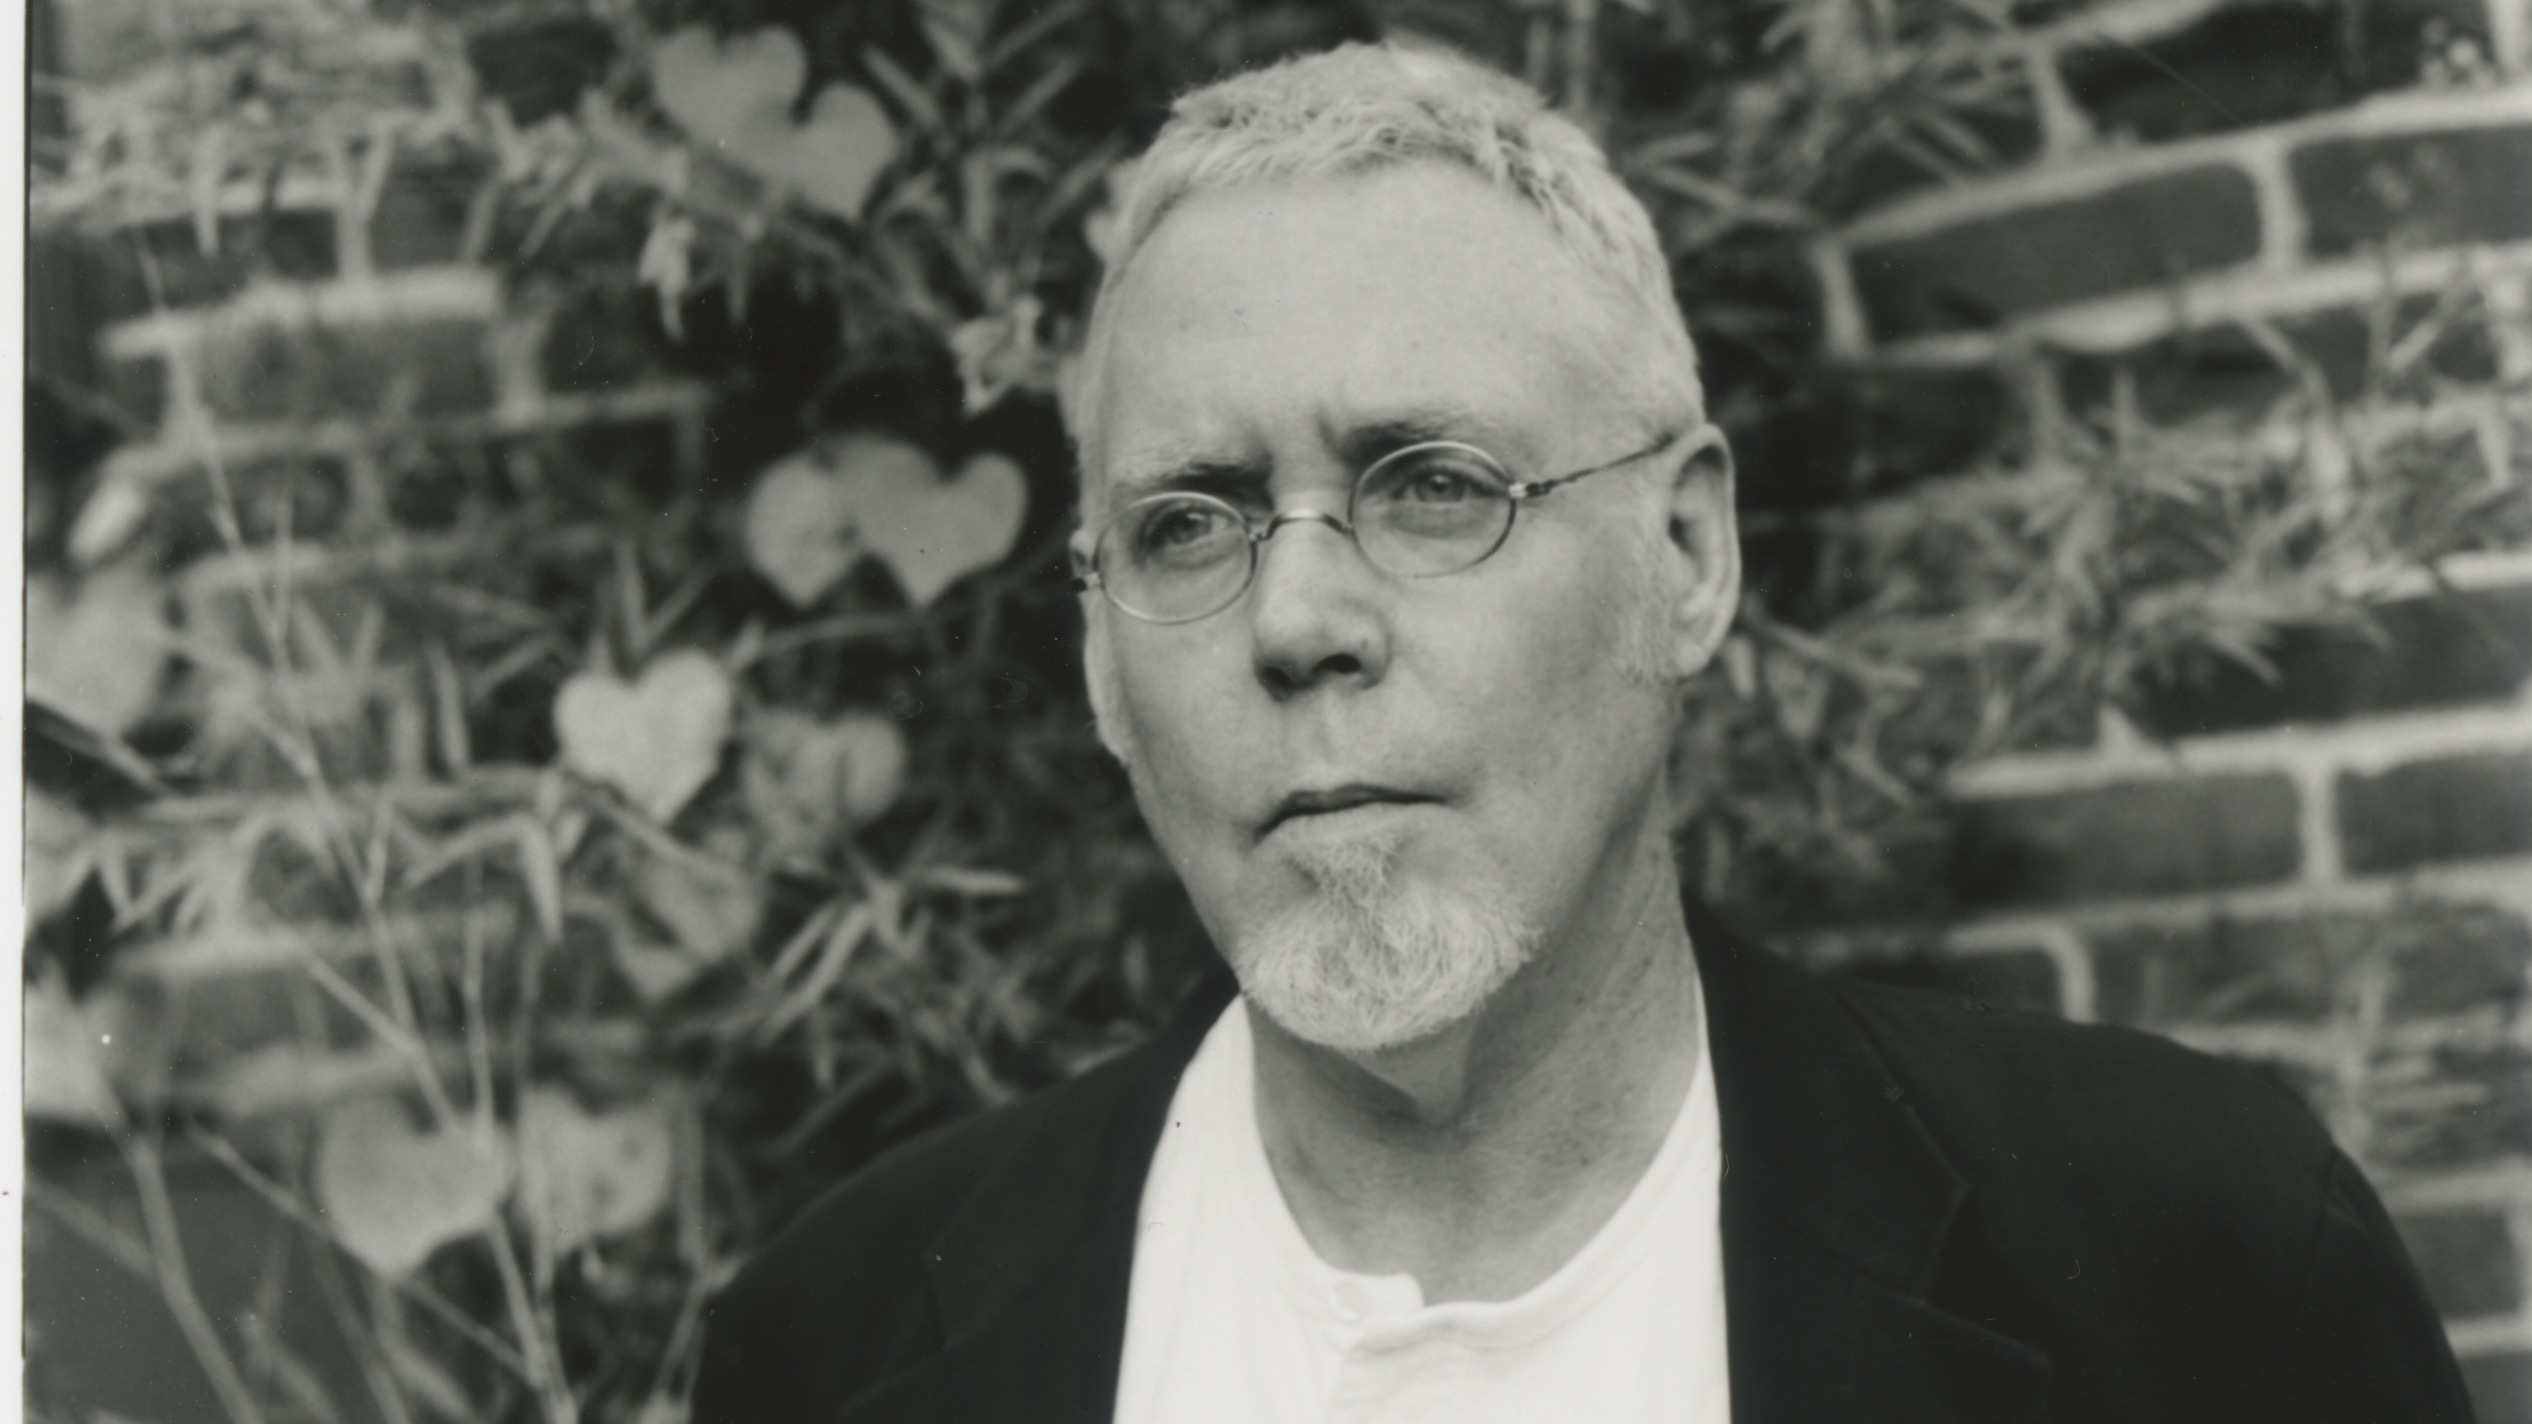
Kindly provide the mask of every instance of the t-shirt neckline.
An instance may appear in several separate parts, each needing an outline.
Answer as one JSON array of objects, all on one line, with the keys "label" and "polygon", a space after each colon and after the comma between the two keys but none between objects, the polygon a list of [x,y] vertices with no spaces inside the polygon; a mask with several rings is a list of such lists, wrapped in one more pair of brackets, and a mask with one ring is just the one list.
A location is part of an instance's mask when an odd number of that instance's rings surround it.
[{"label": "t-shirt neckline", "polygon": [[1217,1105],[1229,1130],[1222,1168],[1235,1211],[1269,1258],[1276,1277],[1298,1310],[1351,1346],[1370,1349],[1398,1348],[1443,1335],[1477,1348],[1508,1348],[1531,1342],[1571,1322],[1609,1294],[1653,1253],[1639,1249],[1658,1228],[1665,1209],[1678,1209],[1692,1172],[1719,1160],[1719,1128],[1700,993],[1696,1001],[1698,1047],[1690,1084],[1658,1151],[1615,1210],[1578,1252],[1542,1281],[1510,1300],[1425,1303],[1420,1285],[1410,1274],[1374,1275],[1345,1271],[1322,1260],[1298,1227],[1265,1153],[1254,1107],[1254,1048],[1245,997],[1235,998],[1224,1012]]}]

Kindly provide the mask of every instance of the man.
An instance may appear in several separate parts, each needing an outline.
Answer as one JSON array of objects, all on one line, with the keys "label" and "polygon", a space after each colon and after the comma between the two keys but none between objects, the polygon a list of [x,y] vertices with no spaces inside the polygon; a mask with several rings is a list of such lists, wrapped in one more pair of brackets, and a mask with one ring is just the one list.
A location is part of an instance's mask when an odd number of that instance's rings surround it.
[{"label": "man", "polygon": [[1185,99],[1139,171],[1088,344],[1074,412],[1084,473],[1079,568],[1096,721],[1230,970],[1152,1043],[1060,1089],[914,1142],[861,1173],[768,1249],[711,1312],[698,1424],[803,1420],[2208,1420],[2462,1420],[2468,1412],[2442,1333],[2372,1193],[2308,1115],[2263,1077],[2146,1038],[1813,979],[1682,912],[1666,835],[1675,684],[1705,668],[1731,619],[1739,575],[1728,450],[1710,425],[1652,227],[1585,138],[1509,81],[1445,60],[1352,48],[1232,80]]}]

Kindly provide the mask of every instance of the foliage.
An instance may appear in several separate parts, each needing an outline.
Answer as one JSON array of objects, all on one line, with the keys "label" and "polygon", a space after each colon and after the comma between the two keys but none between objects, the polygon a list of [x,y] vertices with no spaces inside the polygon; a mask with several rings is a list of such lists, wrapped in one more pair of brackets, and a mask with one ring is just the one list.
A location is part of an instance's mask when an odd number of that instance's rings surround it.
[{"label": "foliage", "polygon": [[[73,122],[39,158],[35,210],[181,307],[205,255],[275,265],[245,230],[307,188],[361,235],[402,167],[466,175],[461,257],[502,273],[505,303],[589,330],[607,380],[702,383],[717,402],[703,480],[653,489],[636,456],[540,437],[466,444],[390,398],[367,416],[347,487],[246,460],[233,434],[181,405],[158,438],[187,446],[181,466],[46,472],[32,494],[33,708],[29,1108],[40,1120],[36,1207],[158,1284],[231,1417],[677,1419],[705,1297],[767,1229],[886,1140],[1074,1071],[1133,1040],[1194,971],[1202,939],[1087,725],[1061,557],[1069,479],[1053,388],[1094,279],[1109,181],[1172,91],[1224,68],[1385,27],[1441,35],[1531,75],[1600,127],[1667,234],[1725,421],[1749,429],[1802,413],[1818,393],[1800,243],[1905,175],[1979,168],[2014,103],[1986,44],[2004,22],[1979,7],[1782,0],[1356,7],[1157,0],[1024,7],[952,0],[796,10],[741,1],[555,6],[538,55],[580,57],[585,86],[500,85],[498,10],[345,0],[175,5],[154,59],[70,94]],[[2387,386],[2349,407],[2311,384],[2280,396],[2265,446],[2213,427],[2156,428],[2118,404],[2048,431],[2039,476],[1979,478],[1799,519],[1809,556],[1775,559],[1680,751],[1689,873],[1745,915],[1928,908],[1901,895],[1947,767],[2113,707],[2201,653],[2254,662],[2277,627],[2344,616],[2368,579],[2476,542],[2521,513],[2376,429],[2461,310],[2382,328]],[[191,1288],[164,1173],[169,1151],[218,1162],[317,1240],[369,1398],[330,1401],[283,1339],[211,1319]],[[96,1153],[120,1159],[138,1186],[129,1220],[47,1184]]]}]

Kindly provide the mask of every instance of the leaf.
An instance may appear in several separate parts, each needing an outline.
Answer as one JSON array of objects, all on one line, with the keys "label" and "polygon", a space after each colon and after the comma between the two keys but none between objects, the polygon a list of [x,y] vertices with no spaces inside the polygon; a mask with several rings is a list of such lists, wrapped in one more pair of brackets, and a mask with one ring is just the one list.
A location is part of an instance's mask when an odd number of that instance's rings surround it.
[{"label": "leaf", "polygon": [[852,536],[850,500],[825,456],[813,446],[786,457],[761,474],[747,504],[743,537],[748,556],[759,572],[795,607],[812,606],[847,575],[862,555]]},{"label": "leaf", "polygon": [[992,407],[1013,389],[1051,391],[1057,371],[1057,354],[1041,344],[1037,330],[1043,315],[1041,303],[1034,296],[1024,296],[1004,311],[968,321],[955,328],[947,338],[961,375],[964,411],[972,417]]},{"label": "leaf", "polygon": [[274,1043],[226,1058],[202,1079],[183,1088],[185,1097],[197,1099],[226,1119],[234,1120],[284,1112],[301,1112],[342,1099],[371,1096],[410,1081],[414,1068],[413,1058],[382,1043],[351,1051],[317,1050],[293,1043]]},{"label": "leaf", "polygon": [[714,774],[730,726],[734,693],[727,673],[709,655],[687,649],[654,661],[637,683],[586,670],[568,681],[556,699],[552,718],[567,766],[617,789],[659,821],[670,820]]},{"label": "leaf", "polygon": [[784,29],[768,28],[720,41],[700,25],[683,28],[652,51],[653,90],[661,105],[690,135],[708,142],[721,156],[839,216],[857,219],[873,183],[895,157],[898,136],[885,111],[868,92],[848,83],[832,83],[819,90],[804,123],[793,124],[790,113],[807,75],[807,59],[797,39]]},{"label": "leaf", "polygon": [[1016,463],[990,451],[971,458],[946,482],[929,456],[918,447],[882,436],[855,435],[828,447],[813,447],[781,460],[761,477],[747,511],[744,537],[752,563],[796,606],[808,607],[833,587],[865,553],[888,565],[916,607],[925,606],[956,580],[1005,558],[1016,542],[1027,510],[1027,484]]},{"label": "leaf", "polygon": [[168,634],[162,591],[137,565],[126,564],[92,574],[74,587],[57,578],[35,577],[26,586],[26,693],[95,728],[119,735],[141,719],[155,701],[166,659]]},{"label": "leaf", "polygon": [[744,142],[770,125],[788,129],[787,114],[807,76],[807,59],[797,39],[784,29],[767,28],[722,40],[701,24],[683,27],[652,50],[650,67],[654,94],[663,109],[690,135],[724,145]]},{"label": "leaf", "polygon": [[491,1225],[512,1178],[511,1156],[500,1140],[463,1127],[430,1132],[416,1129],[394,1099],[382,1096],[354,1100],[329,1111],[321,1126],[314,1170],[315,1196],[337,1240],[356,1257],[383,1276],[402,1277],[420,1266],[438,1247]]},{"label": "leaf", "polygon": [[561,943],[564,936],[561,855],[544,822],[522,817],[515,842],[522,874],[542,937],[548,945]]},{"label": "leaf", "polygon": [[1083,219],[1083,233],[1086,243],[1103,264],[1113,265],[1119,256],[1124,237],[1121,228],[1124,203],[1132,188],[1138,159],[1128,158],[1114,163],[1104,174],[1104,195],[1100,206]]},{"label": "leaf", "polygon": [[60,984],[47,980],[26,983],[22,1008],[23,1111],[27,1116],[99,1127],[117,1122],[122,1114],[107,1069],[111,1032],[107,1017],[96,1006],[79,1003]]},{"label": "leaf", "polygon": [[868,91],[840,82],[823,87],[812,106],[806,123],[781,140],[740,156],[743,161],[794,188],[806,200],[844,218],[858,218],[877,178],[896,157],[897,135],[885,111]]},{"label": "leaf", "polygon": [[972,899],[1005,898],[1026,892],[1028,882],[1009,873],[979,868],[951,866],[931,866],[916,870],[907,877],[910,884]]},{"label": "leaf", "polygon": [[135,479],[108,476],[102,479],[75,519],[68,537],[68,551],[74,565],[87,566],[97,564],[121,549],[146,521],[153,508],[147,493]]},{"label": "leaf", "polygon": [[518,1130],[523,1201],[529,1221],[550,1250],[561,1256],[592,1240],[637,1229],[659,1213],[669,1201],[676,1162],[677,1131],[671,1100],[658,1097],[603,1113],[589,1114],[566,1092],[542,1087],[528,1090],[521,1103]]},{"label": "leaf", "polygon": [[752,938],[762,913],[762,895],[754,878],[737,868],[696,857],[653,856],[633,888],[642,905],[674,935],[676,942],[702,965],[722,961],[743,949]]},{"label": "leaf", "polygon": [[25,912],[31,926],[66,905],[98,864],[94,825],[70,805],[30,785],[24,803]]},{"label": "leaf", "polygon": [[903,794],[908,778],[909,748],[895,721],[875,714],[856,713],[825,721],[786,711],[768,711],[751,718],[747,733],[749,752],[742,765],[741,794],[780,858],[817,860],[841,833],[887,812]]}]

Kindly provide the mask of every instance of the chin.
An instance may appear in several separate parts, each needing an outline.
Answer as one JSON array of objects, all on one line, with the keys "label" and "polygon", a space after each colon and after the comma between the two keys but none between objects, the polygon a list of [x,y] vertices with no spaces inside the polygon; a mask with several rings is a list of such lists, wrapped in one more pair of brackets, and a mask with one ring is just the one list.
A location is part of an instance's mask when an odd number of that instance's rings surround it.
[{"label": "chin", "polygon": [[1368,873],[1360,856],[1348,856],[1339,874],[1316,880],[1317,893],[1242,938],[1232,959],[1247,998],[1286,1032],[1315,1045],[1352,1055],[1378,1052],[1411,1044],[1473,1016],[1529,961],[1539,940],[1535,931],[1507,908],[1481,896],[1448,893],[1424,886],[1392,887],[1384,873]]}]

